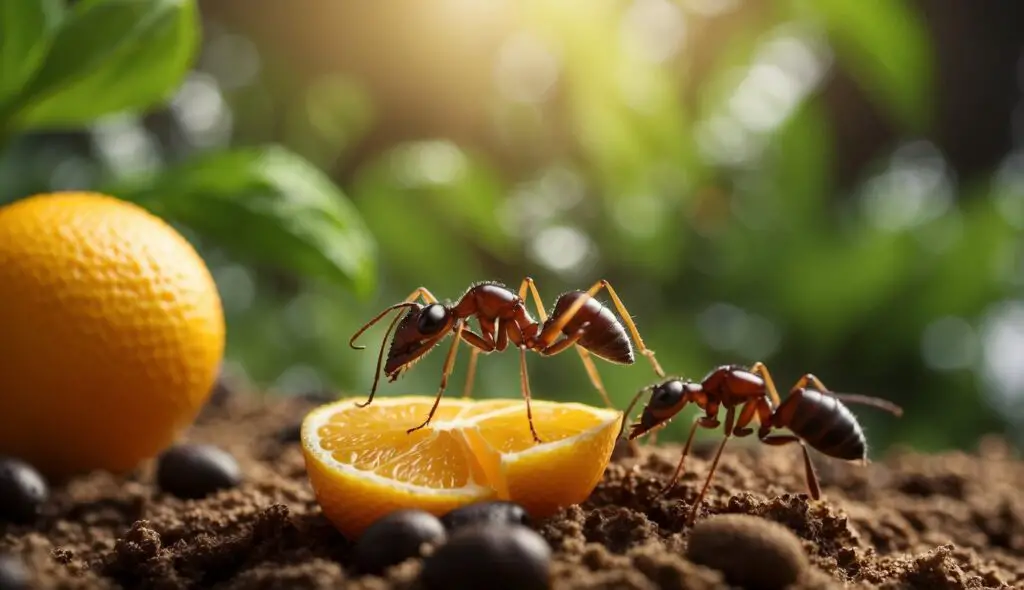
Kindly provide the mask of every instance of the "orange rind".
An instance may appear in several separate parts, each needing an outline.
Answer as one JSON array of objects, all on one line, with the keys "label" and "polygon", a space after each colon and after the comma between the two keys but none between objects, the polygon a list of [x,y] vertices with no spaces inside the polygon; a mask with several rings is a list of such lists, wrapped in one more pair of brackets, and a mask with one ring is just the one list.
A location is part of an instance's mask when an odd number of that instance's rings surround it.
[{"label": "orange rind", "polygon": [[49,478],[59,479],[96,470],[127,473],[169,447],[194,420],[208,398],[223,359],[226,331],[220,294],[211,273],[193,246],[174,227],[137,205],[90,191],[34,195],[0,207],[0,348],[0,453],[25,459]]},{"label": "orange rind", "polygon": [[413,433],[405,432],[423,421],[433,401],[433,396],[405,396],[379,399],[365,408],[355,405],[366,398],[345,399],[314,409],[304,420],[300,436],[309,480],[324,514],[345,536],[356,537],[375,520],[395,510],[417,508],[439,516],[453,509],[479,501],[497,499],[519,502],[534,519],[549,516],[562,507],[584,501],[600,480],[609,461],[621,423],[621,412],[578,404],[537,400],[532,402],[534,424],[543,443],[536,443],[530,434],[523,399],[481,400],[443,399],[431,424]]}]

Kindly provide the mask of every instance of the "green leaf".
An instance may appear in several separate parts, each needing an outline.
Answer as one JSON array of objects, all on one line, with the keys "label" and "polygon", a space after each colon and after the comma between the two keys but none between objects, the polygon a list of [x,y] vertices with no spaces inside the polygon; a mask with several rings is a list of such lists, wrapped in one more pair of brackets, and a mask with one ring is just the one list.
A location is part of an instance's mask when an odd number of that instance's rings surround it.
[{"label": "green leaf", "polygon": [[326,279],[350,289],[359,296],[367,296],[375,287],[376,265],[376,245],[358,212],[344,194],[323,174],[305,160],[281,147],[241,149],[203,155],[164,171],[153,177],[110,189],[110,194],[139,203],[165,218],[185,225],[239,256],[288,269],[306,277]]},{"label": "green leaf", "polygon": [[910,6],[903,0],[877,0],[866,2],[843,0],[822,0],[813,2],[794,0],[794,10],[802,16],[810,16],[824,24],[839,59],[854,78],[887,107],[898,122],[919,130],[929,124],[932,75],[931,48],[926,28]]},{"label": "green leaf", "polygon": [[64,10],[62,0],[41,0],[21,1],[14,0],[0,3],[0,105],[13,99],[26,81],[35,73],[50,43],[53,32],[60,20]]},{"label": "green leaf", "polygon": [[17,128],[44,128],[82,125],[104,115],[125,111],[146,109],[164,101],[177,89],[190,66],[198,47],[199,36],[197,11],[194,0],[82,0],[67,16],[58,31],[38,73],[28,84],[16,103],[16,111],[12,117]]}]

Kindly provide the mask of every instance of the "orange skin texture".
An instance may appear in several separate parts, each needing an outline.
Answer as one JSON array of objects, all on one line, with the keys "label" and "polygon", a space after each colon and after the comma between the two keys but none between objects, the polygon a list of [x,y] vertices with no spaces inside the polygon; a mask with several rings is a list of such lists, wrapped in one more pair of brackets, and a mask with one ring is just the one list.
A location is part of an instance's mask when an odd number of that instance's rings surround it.
[{"label": "orange skin texture", "polygon": [[184,428],[191,424],[209,395],[223,357],[226,332],[221,300],[209,270],[191,244],[167,223],[137,206],[105,195],[69,192],[33,196],[0,208],[0,453],[22,457],[52,478],[94,470],[126,472],[170,445]]}]

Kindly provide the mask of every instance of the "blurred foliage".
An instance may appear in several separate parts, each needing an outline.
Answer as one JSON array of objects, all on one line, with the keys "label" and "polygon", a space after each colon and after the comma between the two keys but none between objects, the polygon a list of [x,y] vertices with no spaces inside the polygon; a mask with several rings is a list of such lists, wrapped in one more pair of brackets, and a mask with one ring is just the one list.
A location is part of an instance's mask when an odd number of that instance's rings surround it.
[{"label": "blurred foliage", "polygon": [[[69,7],[58,1],[5,3],[0,10],[0,30],[2,34],[0,84],[0,127],[7,135],[93,124],[107,116],[124,117],[163,105],[178,90],[194,62],[200,34],[196,3],[186,0],[84,0]],[[321,276],[338,281],[355,292],[367,295],[374,285],[373,243],[358,215],[339,189],[316,168],[282,148],[208,150],[179,165],[142,171],[91,187],[140,203],[169,220],[181,224],[250,259],[278,265],[307,276]],[[250,231],[234,231],[240,223]]]},{"label": "blurred foliage", "polygon": [[[902,441],[925,449],[970,445],[982,432],[1019,432],[1024,422],[1024,247],[1024,156],[1011,152],[981,175],[960,177],[935,139],[939,90],[935,41],[918,6],[903,2],[683,0],[530,1],[476,6],[455,0],[365,8],[349,3],[196,3],[184,0],[49,2],[0,6],[0,130],[7,141],[0,167],[0,195],[9,200],[47,189],[96,188],[135,200],[178,224],[202,250],[222,289],[229,323],[229,370],[279,394],[325,389],[368,393],[383,327],[370,331],[364,352],[348,348],[349,335],[376,313],[422,285],[442,299],[456,300],[472,282],[497,279],[516,289],[524,276],[534,277],[548,306],[562,292],[609,279],[667,371],[697,379],[718,363],[766,361],[781,388],[810,370],[835,389],[882,396],[906,406],[902,420],[859,409],[875,448]],[[575,354],[529,358],[534,396],[601,403]],[[845,153],[837,122],[860,116],[863,101],[882,114],[895,131],[849,181],[838,174]],[[481,358],[475,389],[477,396],[518,396],[518,360],[507,354]],[[655,377],[644,362],[626,368],[599,362],[599,370],[619,407]],[[433,354],[380,394],[436,391],[443,354]],[[460,395],[466,353],[460,354],[448,395]],[[686,433],[689,411],[667,430],[662,440]]]}]

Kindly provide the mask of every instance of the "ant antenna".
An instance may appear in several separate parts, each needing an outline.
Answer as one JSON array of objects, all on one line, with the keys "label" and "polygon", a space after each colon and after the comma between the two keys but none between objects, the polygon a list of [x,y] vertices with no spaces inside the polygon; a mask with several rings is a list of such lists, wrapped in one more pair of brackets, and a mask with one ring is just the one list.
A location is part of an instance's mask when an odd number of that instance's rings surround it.
[{"label": "ant antenna", "polygon": [[383,318],[388,313],[393,310],[408,307],[414,307],[420,305],[415,302],[404,302],[395,304],[385,309],[359,329],[350,339],[349,346],[356,350],[360,350],[365,349],[365,346],[356,346],[354,343],[359,336]]},{"label": "ant antenna", "polygon": [[645,394],[653,390],[656,385],[652,384],[653,385],[648,385],[640,389],[636,394],[624,412],[620,430],[616,439],[620,438],[625,430],[630,414],[641,397]]},{"label": "ant antenna", "polygon": [[891,402],[882,399],[859,394],[845,393],[826,392],[827,394],[846,402],[870,406],[886,411],[900,418],[903,414],[903,409],[899,406]]},{"label": "ant antenna", "polygon": [[[397,314],[391,322],[381,342],[375,372],[374,381],[368,399],[362,403],[356,403],[355,405],[360,408],[368,406],[373,400],[379,381],[384,353],[384,349],[389,338],[399,319],[402,317],[401,314]],[[399,304],[387,310],[384,313],[398,307],[416,305],[414,304]],[[383,313],[374,319],[376,320],[383,316]]]}]

